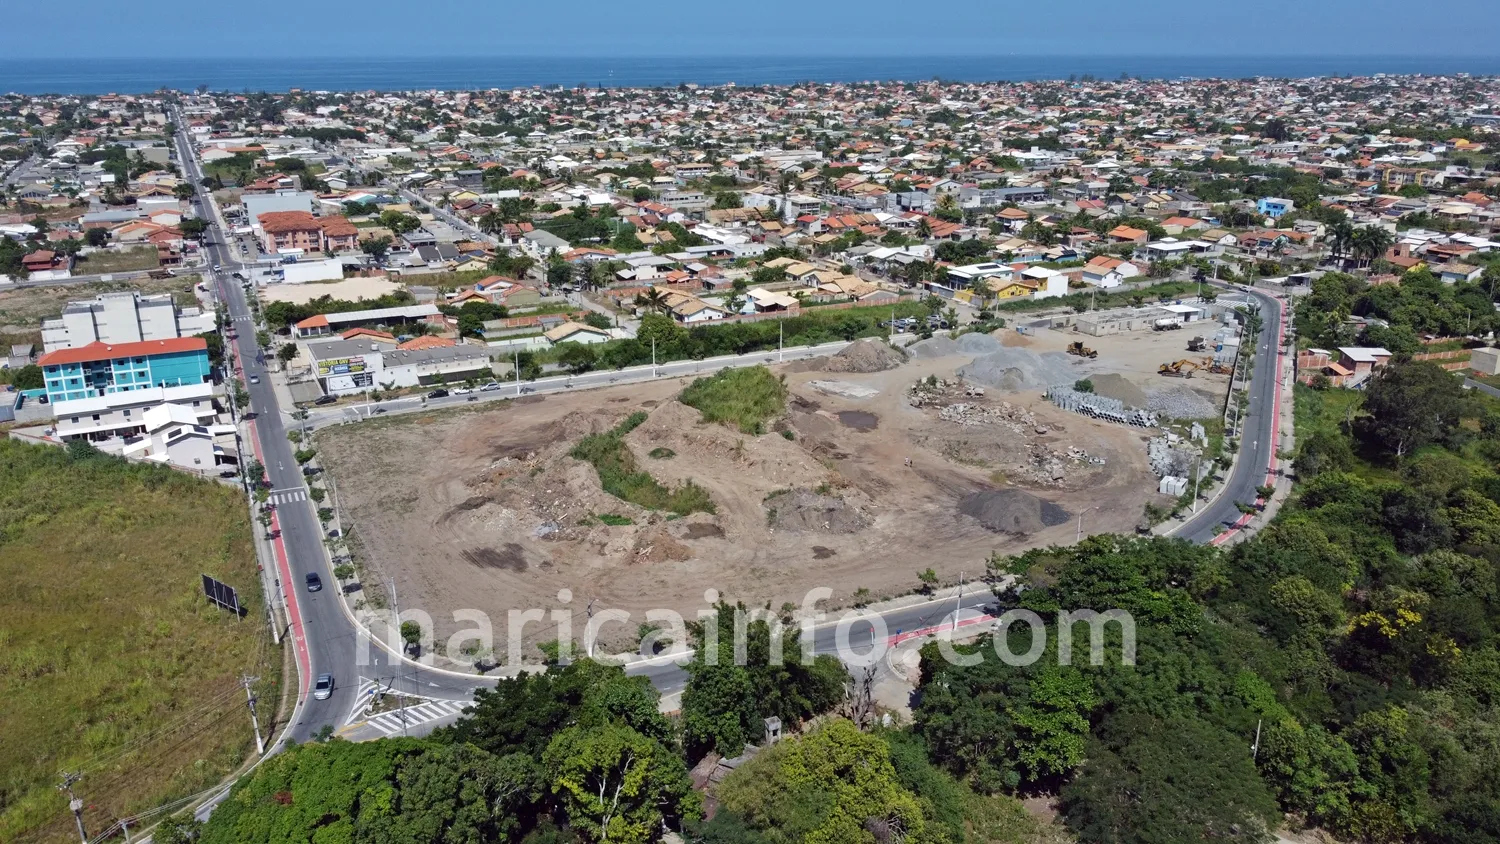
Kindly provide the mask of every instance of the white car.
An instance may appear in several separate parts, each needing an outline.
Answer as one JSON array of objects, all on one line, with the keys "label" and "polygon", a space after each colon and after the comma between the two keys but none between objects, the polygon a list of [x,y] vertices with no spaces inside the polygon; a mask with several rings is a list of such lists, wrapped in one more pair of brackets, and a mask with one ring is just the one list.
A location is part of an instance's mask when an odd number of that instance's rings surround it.
[{"label": "white car", "polygon": [[472,393],[472,389],[465,387],[459,387],[451,390],[452,395],[466,395]]},{"label": "white car", "polygon": [[483,392],[496,391],[502,389],[502,385],[500,382],[492,381],[487,383],[479,389]]}]

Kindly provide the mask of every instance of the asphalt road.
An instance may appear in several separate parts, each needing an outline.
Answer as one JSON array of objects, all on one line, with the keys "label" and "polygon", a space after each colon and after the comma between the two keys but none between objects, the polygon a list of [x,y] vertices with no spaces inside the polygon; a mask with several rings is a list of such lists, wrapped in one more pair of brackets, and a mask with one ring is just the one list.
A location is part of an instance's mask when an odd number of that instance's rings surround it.
[{"label": "asphalt road", "polygon": [[[1173,535],[1198,544],[1217,544],[1227,537],[1227,532],[1242,524],[1245,518],[1236,505],[1240,502],[1250,503],[1257,500],[1255,489],[1267,482],[1268,467],[1276,450],[1277,417],[1279,413],[1279,379],[1280,343],[1284,319],[1280,300],[1256,291],[1243,294],[1252,297],[1260,303],[1262,326],[1255,348],[1254,372],[1250,386],[1250,400],[1244,421],[1239,455],[1222,492],[1214,501],[1182,525]],[[1216,527],[1224,530],[1216,534]]]}]

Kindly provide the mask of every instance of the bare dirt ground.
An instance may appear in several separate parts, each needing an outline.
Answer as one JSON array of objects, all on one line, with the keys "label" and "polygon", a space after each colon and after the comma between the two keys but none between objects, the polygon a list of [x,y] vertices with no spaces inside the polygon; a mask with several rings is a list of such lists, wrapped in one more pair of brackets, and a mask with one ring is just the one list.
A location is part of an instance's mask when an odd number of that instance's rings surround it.
[{"label": "bare dirt ground", "polygon": [[1178,330],[1133,332],[1093,337],[1069,330],[1036,329],[1033,335],[1021,335],[1008,329],[999,335],[1005,345],[1023,346],[1036,353],[1064,351],[1070,343],[1080,341],[1099,352],[1099,357],[1083,365],[1091,371],[1117,373],[1145,390],[1162,389],[1176,385],[1186,386],[1208,397],[1222,398],[1228,386],[1228,375],[1214,375],[1202,369],[1189,378],[1164,377],[1158,374],[1159,365],[1185,359],[1198,363],[1213,355],[1212,346],[1204,352],[1187,352],[1188,341],[1195,336],[1202,336],[1211,344],[1215,332],[1223,327],[1210,322],[1188,324]]},{"label": "bare dirt ground", "polygon": [[[759,438],[699,421],[698,412],[675,401],[686,380],[519,400],[494,409],[424,414],[320,431],[317,444],[335,479],[339,504],[352,519],[354,549],[369,579],[395,577],[404,607],[421,607],[434,616],[439,642],[463,625],[451,623],[454,608],[483,609],[502,633],[506,609],[556,606],[559,589],[571,589],[578,632],[586,602],[633,612],[632,630],[646,608],[700,609],[706,588],[751,605],[798,603],[812,587],[830,587],[834,604],[848,604],[859,586],[878,597],[911,591],[917,572],[930,566],[947,582],[982,573],[989,554],[1073,541],[1080,512],[1089,532],[1129,532],[1140,518],[1142,496],[1156,485],[1145,460],[1144,432],[1061,412],[1034,394],[969,396],[958,383],[924,389],[915,407],[909,388],[929,375],[948,380],[967,357],[921,360],[878,374],[826,373],[810,362],[784,366],[791,399],[786,416]],[[689,479],[709,490],[718,512],[675,518],[641,509],[602,492],[594,468],[567,455],[581,437],[610,428],[638,409],[650,418],[625,438],[640,466],[669,487]],[[1022,536],[991,531],[958,509],[964,497],[997,489],[1025,491],[1064,508],[1067,520]],[[839,394],[850,385],[880,391],[862,400]],[[599,515],[628,516],[634,524],[610,527]]]}]

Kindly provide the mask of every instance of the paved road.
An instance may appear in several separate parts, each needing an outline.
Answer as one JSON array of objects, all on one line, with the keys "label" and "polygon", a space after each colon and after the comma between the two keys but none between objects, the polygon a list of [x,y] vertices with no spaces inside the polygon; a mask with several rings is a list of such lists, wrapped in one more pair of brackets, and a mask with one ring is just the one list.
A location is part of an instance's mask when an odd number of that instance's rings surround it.
[{"label": "paved road", "polygon": [[[1285,314],[1280,301],[1259,291],[1241,294],[1259,301],[1262,326],[1256,345],[1253,377],[1250,387],[1250,401],[1244,422],[1239,455],[1222,494],[1179,528],[1174,535],[1199,544],[1218,544],[1226,539],[1230,531],[1249,520],[1237,509],[1236,502],[1256,502],[1255,488],[1267,483],[1268,469],[1275,454],[1280,406],[1279,366]],[[1224,532],[1216,534],[1215,528],[1223,528]]]}]

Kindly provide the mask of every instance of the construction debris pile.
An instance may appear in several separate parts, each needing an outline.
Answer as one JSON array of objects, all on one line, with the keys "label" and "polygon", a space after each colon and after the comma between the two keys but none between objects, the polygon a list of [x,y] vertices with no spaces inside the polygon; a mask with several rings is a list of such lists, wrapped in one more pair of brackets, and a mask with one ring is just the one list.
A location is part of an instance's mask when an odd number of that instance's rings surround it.
[{"label": "construction debris pile", "polygon": [[904,363],[907,357],[904,351],[894,348],[883,340],[875,338],[865,338],[852,343],[843,350],[831,356],[822,368],[829,372],[872,373],[892,369]]},{"label": "construction debris pile", "polygon": [[1200,465],[1200,474],[1205,474],[1212,468],[1202,463],[1200,449],[1175,434],[1169,432],[1164,436],[1151,438],[1148,442],[1148,460],[1153,470],[1158,476],[1190,478],[1194,465]]},{"label": "construction debris pile", "polygon": [[1179,385],[1170,388],[1150,391],[1144,408],[1163,417],[1177,419],[1197,419],[1217,416],[1219,411],[1208,399],[1190,388]]},{"label": "construction debris pile", "polygon": [[1053,386],[1047,390],[1046,397],[1062,409],[1080,413],[1098,419],[1140,427],[1155,427],[1159,424],[1157,415],[1148,411],[1134,408],[1128,408],[1119,400],[1091,393],[1084,393],[1067,386]]},{"label": "construction debris pile", "polygon": [[1018,489],[1009,488],[976,492],[961,498],[957,511],[979,521],[982,526],[992,531],[1012,534],[1027,535],[1049,527],[1065,524],[1071,516],[1068,512],[1056,504]]},{"label": "construction debris pile", "polygon": [[1006,402],[996,406],[966,403],[958,403],[942,407],[939,413],[939,419],[961,425],[970,426],[998,424],[1016,433],[1033,432],[1038,426],[1033,414],[1023,408],[1017,407]]},{"label": "construction debris pile", "polygon": [[908,391],[908,402],[912,407],[919,408],[942,403],[960,393],[966,398],[982,398],[985,394],[984,388],[966,384],[961,381],[933,378],[917,381]]}]

